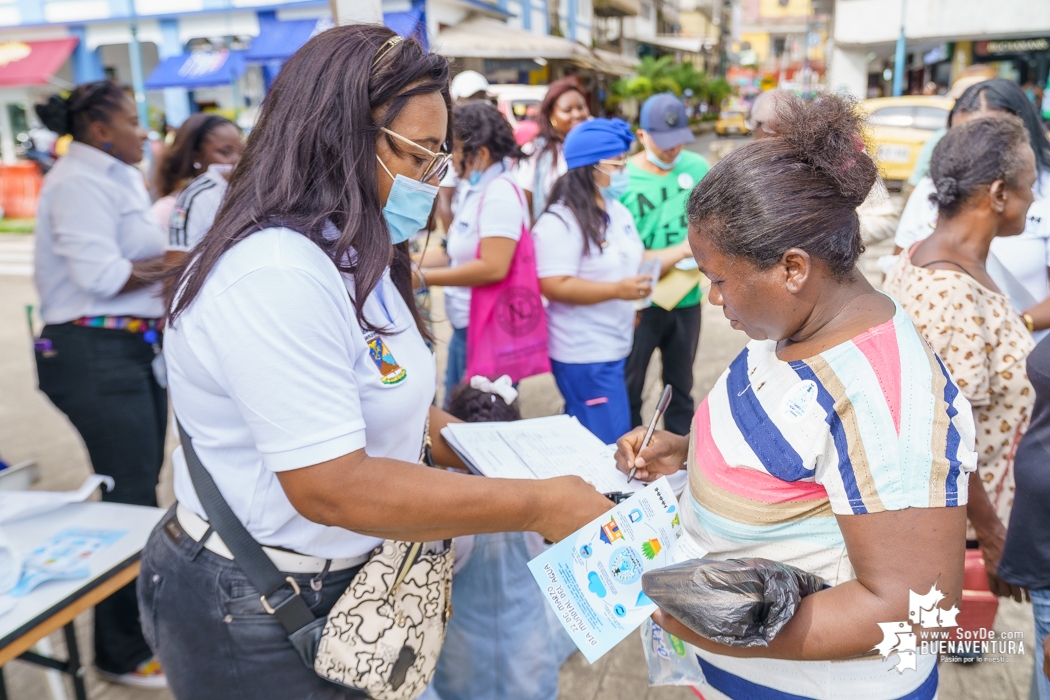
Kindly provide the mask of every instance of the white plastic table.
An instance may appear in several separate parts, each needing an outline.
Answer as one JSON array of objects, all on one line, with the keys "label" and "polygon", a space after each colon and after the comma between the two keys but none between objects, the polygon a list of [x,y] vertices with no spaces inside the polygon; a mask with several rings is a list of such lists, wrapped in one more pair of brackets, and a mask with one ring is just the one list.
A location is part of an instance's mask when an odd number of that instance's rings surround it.
[{"label": "white plastic table", "polygon": [[[0,616],[0,700],[7,700],[2,671],[3,665],[16,658],[72,675],[77,700],[85,700],[86,693],[73,624],[74,617],[108,597],[137,578],[141,552],[151,531],[164,513],[164,509],[102,502],[86,502],[65,505],[55,511],[0,526],[0,530],[26,554],[51,537],[68,528],[76,527],[127,531],[119,540],[93,554],[88,560],[90,572],[89,577],[74,580],[45,582],[24,597],[18,599],[14,609]],[[64,629],[69,659],[63,661],[47,657],[30,650],[34,644],[60,628]]]}]

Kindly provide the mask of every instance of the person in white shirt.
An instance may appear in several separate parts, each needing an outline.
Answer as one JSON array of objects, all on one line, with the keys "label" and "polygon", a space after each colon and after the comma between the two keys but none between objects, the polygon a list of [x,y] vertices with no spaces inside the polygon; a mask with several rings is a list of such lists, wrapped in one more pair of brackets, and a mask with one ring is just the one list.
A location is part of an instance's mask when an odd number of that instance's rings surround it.
[{"label": "person in white shirt", "polygon": [[624,375],[625,362],[633,343],[636,303],[651,294],[651,276],[638,274],[645,250],[628,209],[618,201],[627,188],[626,153],[634,137],[628,123],[618,119],[594,119],[575,128],[566,139],[563,153],[569,169],[551,191],[550,204],[534,226],[538,275],[544,295],[551,301],[547,313],[552,371],[565,402],[565,410],[609,445],[631,428],[630,409]]},{"label": "person in white shirt", "polygon": [[[457,74],[450,83],[450,95],[455,106],[467,104],[474,101],[490,101],[488,80],[477,71],[467,70]],[[460,180],[455,168],[451,168],[439,184],[436,214],[447,234],[452,223],[458,203],[467,184]]]},{"label": "person in white shirt", "polygon": [[466,341],[470,312],[471,288],[497,283],[506,278],[520,237],[528,228],[529,219],[524,195],[511,176],[505,161],[522,156],[510,126],[494,106],[483,102],[474,102],[454,108],[453,164],[461,181],[468,185],[457,207],[457,213],[448,231],[447,244],[448,267],[426,267],[421,271],[422,279],[427,285],[444,287],[445,310],[454,330],[449,346],[445,382],[446,398],[461,380],[466,366]]},{"label": "person in white shirt", "polygon": [[562,151],[564,141],[571,129],[591,118],[582,86],[574,75],[551,83],[540,107],[539,134],[522,148],[529,158],[520,161],[515,172],[519,185],[525,190],[534,222],[547,207],[549,194],[555,183],[568,169]]},{"label": "person in white shirt", "polygon": [[[439,432],[451,417],[434,407],[436,362],[425,341],[425,324],[413,296],[408,241],[430,218],[438,183],[449,161],[448,62],[379,25],[339,26],[317,34],[284,64],[268,95],[214,226],[181,266],[170,296],[166,349],[173,411],[225,503],[290,584],[267,596],[272,612],[299,595],[314,616],[324,618],[383,539],[432,543],[465,534],[535,530],[555,541],[568,535],[612,506],[595,488],[576,478],[518,481],[483,478],[419,465],[421,447],[428,438],[436,463],[463,467]],[[260,700],[358,698],[364,694],[321,678],[304,660],[221,537],[214,536],[187,465],[185,442],[173,454],[177,506],[159,521],[143,552],[139,600],[145,635],[164,665],[174,696],[204,700],[238,697]]]},{"label": "person in white shirt", "polygon": [[[1029,133],[1030,143],[1036,157],[1037,179],[1033,188],[1034,202],[1029,209],[1026,228],[1020,236],[995,238],[992,242],[987,271],[1007,296],[1032,332],[1050,329],[1050,141],[1034,107],[1017,84],[1005,79],[994,79],[975,84],[966,90],[953,108],[949,121],[950,128],[977,117],[1011,114],[1022,119]],[[894,240],[896,254],[908,249],[931,234],[936,226],[938,209],[929,197],[938,190],[928,174],[919,182],[904,208]],[[890,259],[880,265],[893,265]]]},{"label": "person in white shirt", "polygon": [[[73,142],[44,179],[37,210],[35,276],[44,328],[35,343],[39,388],[68,418],[83,439],[94,471],[115,478],[114,489],[103,495],[103,500],[156,507],[156,485],[163,460],[168,397],[150,369],[160,345],[158,321],[163,311],[156,280],[163,263],[164,235],[150,211],[150,201],[140,172],[133,166],[143,158],[146,133],[138,121],[135,101],[111,80],[78,85],[66,99],[56,95],[35,109],[46,127],[61,135],[72,134]],[[138,627],[135,586],[130,584],[95,608],[95,664],[105,679],[137,685],[164,686],[164,677],[151,660],[152,654]]]},{"label": "person in white shirt", "polygon": [[210,165],[205,173],[198,176],[179,194],[169,220],[168,235],[167,257],[170,262],[180,262],[187,253],[202,240],[206,233],[210,230],[224,198],[235,163]]},{"label": "person in white shirt", "polygon": [[199,113],[191,116],[178,128],[173,144],[167,148],[158,160],[154,182],[158,198],[151,208],[162,228],[167,229],[178,197],[191,181],[205,172],[214,164],[234,164],[240,156],[243,146],[240,128],[230,120],[217,114]]}]

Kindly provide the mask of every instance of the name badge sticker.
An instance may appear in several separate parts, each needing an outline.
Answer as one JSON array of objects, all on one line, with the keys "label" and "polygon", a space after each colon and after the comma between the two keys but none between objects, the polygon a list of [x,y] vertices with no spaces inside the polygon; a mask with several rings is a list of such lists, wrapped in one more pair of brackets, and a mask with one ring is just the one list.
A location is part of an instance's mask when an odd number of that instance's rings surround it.
[{"label": "name badge sticker", "polygon": [[790,423],[797,423],[802,421],[810,411],[816,402],[818,391],[816,382],[808,379],[800,382],[787,391],[782,400],[780,411],[782,417]]}]

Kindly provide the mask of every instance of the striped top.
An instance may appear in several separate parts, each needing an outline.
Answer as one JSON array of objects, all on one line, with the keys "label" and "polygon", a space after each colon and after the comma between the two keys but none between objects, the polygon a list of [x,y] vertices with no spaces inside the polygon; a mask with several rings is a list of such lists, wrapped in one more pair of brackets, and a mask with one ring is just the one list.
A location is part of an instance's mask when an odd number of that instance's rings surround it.
[{"label": "striped top", "polygon": [[[788,363],[777,358],[775,341],[751,341],[725,372],[696,412],[690,449],[688,494],[683,496],[684,555],[721,559],[760,557],[787,563],[823,577],[832,586],[856,578],[835,515],[851,515],[919,507],[957,506],[967,503],[967,474],[975,468],[975,429],[969,404],[901,307],[897,304],[894,318],[812,358]],[[709,682],[729,697],[759,697],[747,684],[758,683],[769,698],[930,698],[936,692],[935,657],[920,654],[917,673],[892,671],[896,658],[839,662],[804,662],[763,659],[738,659],[700,652]]]}]

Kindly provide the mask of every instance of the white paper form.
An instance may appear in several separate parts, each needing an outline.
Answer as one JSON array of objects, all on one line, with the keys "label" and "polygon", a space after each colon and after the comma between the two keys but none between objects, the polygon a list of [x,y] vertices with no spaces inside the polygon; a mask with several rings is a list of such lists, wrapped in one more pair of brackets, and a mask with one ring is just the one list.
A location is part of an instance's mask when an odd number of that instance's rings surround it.
[{"label": "white paper form", "polygon": [[450,424],[442,429],[442,435],[475,471],[489,477],[541,479],[576,474],[593,485],[602,493],[639,491],[646,484],[638,482],[628,484],[626,475],[616,470],[614,456],[615,448],[604,444],[572,417],[560,415],[512,422]]}]

